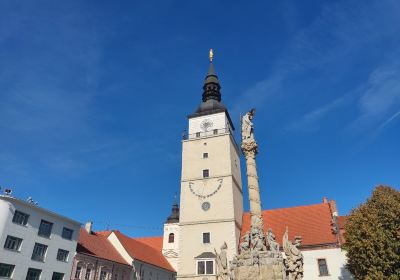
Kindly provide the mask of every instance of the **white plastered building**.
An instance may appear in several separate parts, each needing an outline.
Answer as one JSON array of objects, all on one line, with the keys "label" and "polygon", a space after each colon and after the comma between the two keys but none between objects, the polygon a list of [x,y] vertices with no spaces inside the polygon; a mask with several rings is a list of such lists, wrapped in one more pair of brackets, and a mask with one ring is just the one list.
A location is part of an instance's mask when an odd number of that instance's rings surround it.
[{"label": "white plastered building", "polygon": [[56,280],[69,279],[80,230],[80,223],[78,222],[35,205],[34,203],[20,200],[9,195],[0,195],[0,279],[31,280]]}]

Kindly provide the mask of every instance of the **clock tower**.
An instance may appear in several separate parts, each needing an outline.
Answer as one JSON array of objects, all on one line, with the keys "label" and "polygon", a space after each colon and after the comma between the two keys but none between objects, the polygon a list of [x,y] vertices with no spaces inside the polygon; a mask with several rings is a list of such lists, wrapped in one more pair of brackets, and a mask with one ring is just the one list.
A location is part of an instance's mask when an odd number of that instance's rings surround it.
[{"label": "clock tower", "polygon": [[196,111],[188,117],[188,134],[182,144],[182,164],[179,226],[180,230],[177,279],[216,279],[215,249],[219,252],[221,247],[226,242],[228,248],[227,253],[228,260],[232,259],[237,250],[242,222],[243,208],[243,199],[241,179],[239,150],[233,135],[234,127],[227,109],[221,101],[220,85],[212,60],[212,53],[210,50],[210,64],[203,88],[202,101]]}]

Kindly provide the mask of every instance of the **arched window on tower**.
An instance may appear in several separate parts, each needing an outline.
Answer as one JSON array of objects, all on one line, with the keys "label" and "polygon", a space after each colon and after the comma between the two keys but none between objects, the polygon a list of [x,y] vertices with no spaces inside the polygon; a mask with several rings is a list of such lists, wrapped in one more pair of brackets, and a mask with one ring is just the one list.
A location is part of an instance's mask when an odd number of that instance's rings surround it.
[{"label": "arched window on tower", "polygon": [[170,233],[168,239],[168,243],[174,243],[174,233]]}]

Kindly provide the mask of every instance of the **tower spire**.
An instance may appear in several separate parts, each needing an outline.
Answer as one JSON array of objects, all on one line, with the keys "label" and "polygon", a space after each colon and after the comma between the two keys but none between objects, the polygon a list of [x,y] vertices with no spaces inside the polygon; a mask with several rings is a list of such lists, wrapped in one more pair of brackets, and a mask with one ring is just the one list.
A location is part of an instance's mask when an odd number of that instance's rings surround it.
[{"label": "tower spire", "polygon": [[231,128],[234,129],[233,125],[227,110],[225,106],[221,100],[221,93],[220,91],[221,87],[219,82],[218,77],[215,71],[213,62],[214,58],[214,50],[210,48],[209,53],[209,59],[210,63],[208,71],[204,81],[202,97],[202,101],[195,112],[187,117],[190,118],[223,112],[227,114]]},{"label": "tower spire", "polygon": [[205,102],[208,100],[213,99],[218,101],[219,103],[221,100],[221,95],[220,91],[221,87],[219,83],[219,81],[214,69],[213,60],[214,56],[213,49],[210,49],[209,54],[210,65],[208,71],[204,84],[203,88],[202,101]]},{"label": "tower spire", "polygon": [[175,223],[179,222],[179,206],[178,204],[176,195],[175,194],[174,202],[172,206],[171,213],[168,217],[166,223]]}]

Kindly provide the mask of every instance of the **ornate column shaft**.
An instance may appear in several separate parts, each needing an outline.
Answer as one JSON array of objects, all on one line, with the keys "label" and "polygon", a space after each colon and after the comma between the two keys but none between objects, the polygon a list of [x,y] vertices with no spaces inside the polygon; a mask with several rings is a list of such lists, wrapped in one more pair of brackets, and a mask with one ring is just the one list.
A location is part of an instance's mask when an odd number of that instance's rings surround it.
[{"label": "ornate column shaft", "polygon": [[255,140],[254,135],[254,130],[252,120],[254,116],[255,109],[253,109],[246,114],[241,120],[242,132],[242,141],[241,145],[242,151],[246,159],[247,174],[248,182],[248,188],[250,205],[251,221],[251,225],[263,229],[262,211],[261,204],[259,185],[256,166],[256,157],[258,150],[258,146]]},{"label": "ornate column shaft", "polygon": [[242,150],[244,155],[246,159],[247,177],[248,181],[248,187],[250,206],[250,210],[251,216],[257,216],[261,217],[262,213],[259,185],[255,158],[257,153],[257,145],[254,140],[250,142],[242,142]]}]

